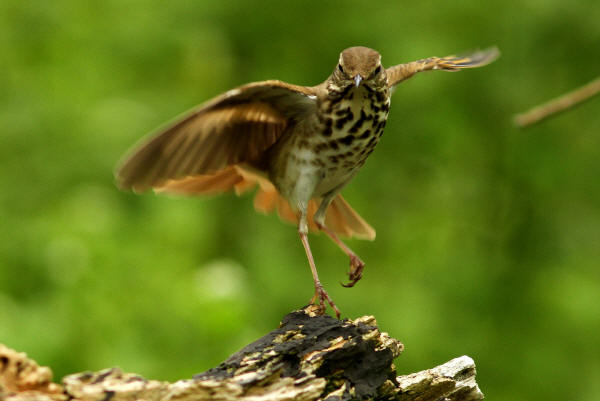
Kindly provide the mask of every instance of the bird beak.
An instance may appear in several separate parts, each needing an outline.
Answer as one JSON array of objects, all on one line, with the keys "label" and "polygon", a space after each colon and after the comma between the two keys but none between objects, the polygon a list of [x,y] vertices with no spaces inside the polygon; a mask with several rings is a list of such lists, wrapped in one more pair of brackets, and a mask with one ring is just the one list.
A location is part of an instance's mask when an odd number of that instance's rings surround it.
[{"label": "bird beak", "polygon": [[363,79],[363,77],[359,74],[358,74],[354,77],[355,87],[358,87],[362,81]]}]

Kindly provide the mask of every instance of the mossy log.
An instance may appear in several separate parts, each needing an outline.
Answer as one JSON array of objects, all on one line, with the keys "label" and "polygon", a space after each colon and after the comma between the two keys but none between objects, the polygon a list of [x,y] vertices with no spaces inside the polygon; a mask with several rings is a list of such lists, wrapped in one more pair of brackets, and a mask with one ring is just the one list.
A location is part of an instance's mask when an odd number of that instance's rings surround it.
[{"label": "mossy log", "polygon": [[313,311],[306,309],[287,314],[278,328],[234,354],[218,366],[191,378],[172,383],[146,379],[136,374],[124,373],[118,368],[69,375],[62,379],[62,384],[53,383],[50,368],[39,366],[25,355],[0,345],[0,400],[14,401],[35,400],[45,401],[90,400],[106,401],[129,400],[359,400],[364,399],[387,400],[479,400],[484,398],[475,381],[475,364],[468,356],[459,357],[435,368],[398,377],[393,361],[403,351],[404,345],[384,332],[378,330],[375,318],[368,316],[352,320],[337,320],[328,316],[317,316]]}]

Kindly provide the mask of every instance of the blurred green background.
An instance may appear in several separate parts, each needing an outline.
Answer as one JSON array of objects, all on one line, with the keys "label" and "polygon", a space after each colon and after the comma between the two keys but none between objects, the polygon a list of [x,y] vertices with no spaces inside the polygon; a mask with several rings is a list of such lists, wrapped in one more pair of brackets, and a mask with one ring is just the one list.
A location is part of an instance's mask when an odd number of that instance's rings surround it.
[{"label": "blurred green background", "polygon": [[596,78],[600,69],[600,5],[595,1],[526,0],[516,5],[501,1],[397,2],[163,1],[43,2],[3,0],[0,9],[0,341],[53,368],[56,376],[117,365],[150,378],[169,380],[188,377],[218,364],[233,352],[272,329],[286,313],[307,303],[313,292],[309,269],[294,227],[253,212],[251,197],[225,196],[204,200],[123,193],[114,186],[113,169],[123,153],[146,133],[185,110],[239,84],[273,78],[311,86],[325,79],[335,67],[341,49],[360,44],[380,50],[386,65],[497,44],[503,56],[489,67],[452,74],[437,72],[420,75],[397,88],[384,138],[364,169],[344,191],[345,198],[379,231],[376,242],[348,242],[367,263],[364,279],[352,290],[337,284],[346,279],[347,259],[324,235],[310,237],[322,281],[347,318],[373,314],[382,329],[405,343],[406,351],[397,361],[399,374],[424,369],[467,353],[476,360],[480,386],[489,400],[600,400],[600,98],[524,132],[513,127],[511,116]]}]

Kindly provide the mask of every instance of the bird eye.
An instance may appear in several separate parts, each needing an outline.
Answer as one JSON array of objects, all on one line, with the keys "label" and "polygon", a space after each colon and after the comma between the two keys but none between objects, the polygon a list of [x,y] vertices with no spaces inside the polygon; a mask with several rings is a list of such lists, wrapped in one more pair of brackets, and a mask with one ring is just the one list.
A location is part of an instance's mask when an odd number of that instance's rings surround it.
[{"label": "bird eye", "polygon": [[338,64],[338,70],[343,73],[344,73],[344,71],[341,65],[342,64]]},{"label": "bird eye", "polygon": [[379,74],[381,71],[381,67],[379,64],[379,67],[378,65],[374,71],[375,74]]}]

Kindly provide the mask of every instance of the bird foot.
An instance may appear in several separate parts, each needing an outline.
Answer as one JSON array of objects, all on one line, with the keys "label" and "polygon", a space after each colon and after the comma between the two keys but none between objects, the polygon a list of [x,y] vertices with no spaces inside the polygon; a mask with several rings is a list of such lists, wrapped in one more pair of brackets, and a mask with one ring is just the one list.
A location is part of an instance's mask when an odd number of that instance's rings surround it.
[{"label": "bird foot", "polygon": [[350,280],[347,284],[341,283],[341,285],[348,288],[353,286],[361,279],[363,271],[365,264],[357,255],[351,253],[350,258],[350,269],[348,275]]},{"label": "bird foot", "polygon": [[331,298],[320,283],[315,283],[315,293],[313,297],[310,302],[310,304],[314,305],[319,308],[319,314],[324,314],[326,309],[326,301],[331,307],[336,315],[337,319],[340,319],[340,315],[341,315],[339,310]]}]

